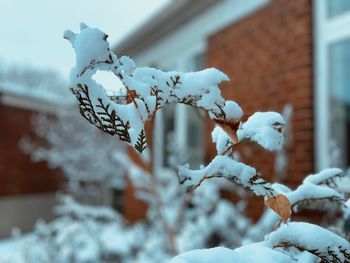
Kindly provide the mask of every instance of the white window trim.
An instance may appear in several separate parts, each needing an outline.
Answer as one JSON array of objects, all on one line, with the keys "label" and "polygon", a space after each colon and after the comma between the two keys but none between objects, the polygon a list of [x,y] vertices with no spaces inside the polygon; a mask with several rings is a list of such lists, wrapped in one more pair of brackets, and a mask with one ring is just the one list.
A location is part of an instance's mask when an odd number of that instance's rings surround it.
[{"label": "white window trim", "polygon": [[345,12],[330,18],[327,13],[327,0],[315,0],[313,3],[314,29],[314,85],[315,125],[315,138],[316,138],[314,146],[315,153],[316,169],[319,170],[329,167],[331,165],[329,155],[331,132],[330,122],[331,120],[330,112],[329,89],[328,85],[329,81],[329,45],[336,42],[349,38],[350,40],[350,12]]}]

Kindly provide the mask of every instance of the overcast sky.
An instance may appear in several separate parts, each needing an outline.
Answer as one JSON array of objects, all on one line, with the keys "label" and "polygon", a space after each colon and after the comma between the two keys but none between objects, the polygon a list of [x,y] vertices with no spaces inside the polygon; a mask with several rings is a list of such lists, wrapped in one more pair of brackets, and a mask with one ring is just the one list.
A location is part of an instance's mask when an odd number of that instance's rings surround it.
[{"label": "overcast sky", "polygon": [[0,0],[0,59],[7,64],[19,64],[38,67],[44,69],[52,69],[60,71],[67,78],[70,69],[74,63],[74,54],[71,45],[61,37],[65,29],[70,29],[75,32],[79,31],[79,25],[81,21],[91,26],[98,27],[108,33],[110,43],[114,45],[129,33],[140,25],[148,18],[168,2],[169,0],[61,0],[54,1],[50,0]]}]

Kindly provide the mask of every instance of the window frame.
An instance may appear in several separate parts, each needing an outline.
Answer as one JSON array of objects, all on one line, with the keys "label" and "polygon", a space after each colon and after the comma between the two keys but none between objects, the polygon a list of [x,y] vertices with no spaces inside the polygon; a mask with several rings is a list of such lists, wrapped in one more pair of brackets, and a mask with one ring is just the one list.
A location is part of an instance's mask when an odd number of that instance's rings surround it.
[{"label": "window frame", "polygon": [[332,44],[348,39],[350,39],[350,12],[343,12],[331,17],[328,11],[328,0],[315,0],[313,4],[314,30],[314,109],[315,123],[314,134],[315,136],[314,145],[316,168],[317,170],[321,170],[330,166],[331,162],[329,155],[331,136],[331,115],[330,111],[329,68],[330,62],[329,49]]}]

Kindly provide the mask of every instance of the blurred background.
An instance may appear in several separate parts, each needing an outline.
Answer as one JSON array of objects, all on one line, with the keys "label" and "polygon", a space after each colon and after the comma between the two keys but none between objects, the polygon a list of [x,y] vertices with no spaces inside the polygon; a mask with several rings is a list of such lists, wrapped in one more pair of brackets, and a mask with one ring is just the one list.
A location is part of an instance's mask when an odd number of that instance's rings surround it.
[{"label": "blurred background", "polygon": [[[238,188],[222,183],[207,186],[215,197],[199,191],[198,196],[177,200],[183,189],[174,189],[164,181],[178,183],[174,173],[176,165],[187,163],[194,168],[207,163],[216,155],[215,145],[211,141],[212,122],[200,111],[183,105],[172,105],[158,112],[147,131],[154,134],[149,154],[153,167],[143,172],[144,164],[117,139],[100,133],[79,115],[74,96],[69,91],[69,72],[75,61],[73,49],[62,37],[64,30],[69,29],[78,32],[80,22],[99,28],[109,35],[108,39],[116,55],[128,55],[140,66],[156,67],[163,70],[194,71],[214,66],[229,75],[230,81],[221,85],[223,97],[235,100],[243,108],[246,118],[256,111],[277,111],[283,114],[287,122],[285,129],[286,144],[278,153],[270,153],[255,145],[245,143],[237,150],[236,157],[253,166],[268,180],[284,183],[294,190],[305,176],[329,167],[339,167],[346,170],[350,163],[350,0],[209,0],[53,1],[36,0],[35,1],[0,1],[0,36],[0,191],[0,249],[5,256],[2,262],[39,262],[37,258],[49,259],[53,262],[162,262],[171,255],[185,250],[218,244],[235,245],[263,237],[266,224],[258,226],[264,211],[262,200],[243,192]],[[297,217],[330,225],[330,215],[324,212],[325,207],[317,205],[300,209]],[[97,72],[95,79],[106,86],[109,92],[117,93],[121,84],[111,73]],[[204,220],[211,229],[189,245],[192,234],[202,230]],[[146,193],[170,192],[175,196],[155,201]],[[145,180],[141,186],[134,183],[141,177],[158,178],[151,189],[142,189],[150,182]],[[199,217],[181,212],[182,204],[199,211]],[[190,218],[190,224],[176,225],[173,216]],[[159,255],[150,257],[152,247],[165,246]],[[153,237],[158,231],[166,233],[165,243]],[[340,185],[345,193],[350,192],[350,185],[345,181]],[[164,230],[152,225],[155,220],[161,220]],[[29,253],[38,241],[46,244]],[[209,201],[211,209],[202,207],[204,200]],[[217,218],[227,218],[224,224],[218,224]],[[159,202],[163,205],[164,213],[159,213]],[[121,235],[129,241],[119,241]],[[52,253],[52,247],[61,253]],[[253,235],[247,230],[255,228]]]}]

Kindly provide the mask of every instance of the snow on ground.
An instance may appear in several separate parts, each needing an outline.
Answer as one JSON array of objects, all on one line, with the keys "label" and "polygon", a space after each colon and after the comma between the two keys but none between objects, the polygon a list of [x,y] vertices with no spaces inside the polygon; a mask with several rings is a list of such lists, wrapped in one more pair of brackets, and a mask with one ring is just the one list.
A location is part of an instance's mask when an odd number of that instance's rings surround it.
[{"label": "snow on ground", "polygon": [[29,237],[30,236],[23,236],[25,237],[17,238],[12,238],[0,240],[0,262],[3,263],[25,263],[23,256],[22,252],[21,254],[20,252],[27,241]]}]

